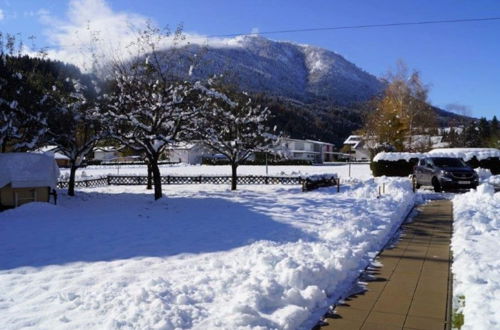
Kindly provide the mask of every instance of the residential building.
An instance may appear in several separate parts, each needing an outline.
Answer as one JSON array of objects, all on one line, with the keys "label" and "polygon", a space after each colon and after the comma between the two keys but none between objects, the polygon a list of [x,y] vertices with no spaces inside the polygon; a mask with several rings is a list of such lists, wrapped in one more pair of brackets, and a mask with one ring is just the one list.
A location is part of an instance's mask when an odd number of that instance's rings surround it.
[{"label": "residential building", "polygon": [[290,159],[311,161],[313,163],[320,163],[333,161],[333,155],[335,154],[333,150],[335,146],[330,143],[312,140],[306,140],[287,138],[282,138],[281,143],[281,147],[285,150],[288,155]]},{"label": "residential building", "polygon": [[348,152],[353,156],[354,160],[359,161],[366,161],[370,159],[370,152],[363,137],[360,135],[350,135],[344,142],[344,149],[348,149]]},{"label": "residential building", "polygon": [[173,145],[168,147],[165,153],[166,160],[172,162],[176,162],[188,164],[201,164],[203,157],[210,157],[213,153],[200,141],[193,141],[189,142],[179,142]]}]

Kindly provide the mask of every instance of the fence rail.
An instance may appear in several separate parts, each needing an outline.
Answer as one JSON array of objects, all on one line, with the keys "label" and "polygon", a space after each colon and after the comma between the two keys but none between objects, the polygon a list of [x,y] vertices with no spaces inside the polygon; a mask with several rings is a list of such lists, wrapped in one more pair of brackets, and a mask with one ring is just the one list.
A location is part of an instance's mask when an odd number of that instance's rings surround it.
[{"label": "fence rail", "polygon": [[[75,181],[75,188],[90,187],[88,188],[95,187],[99,187],[108,185],[108,180],[107,176],[102,178],[96,178],[92,179],[80,180]],[[58,188],[68,188],[68,181],[61,181],[59,182],[58,183]]]},{"label": "fence rail", "polygon": [[[304,191],[312,190],[321,187],[332,186],[338,184],[337,178],[333,178],[317,181],[319,180],[312,181],[306,178],[300,177],[274,176],[237,176],[237,184],[242,185],[266,185],[271,184],[294,185],[302,185]],[[148,176],[112,175],[108,175],[107,177],[75,181],[75,187],[79,188],[86,187],[98,187],[110,185],[147,185]],[[231,176],[162,176],[161,181],[163,185],[205,184],[231,184]],[[58,188],[68,188],[68,181],[62,181],[58,183]]]}]

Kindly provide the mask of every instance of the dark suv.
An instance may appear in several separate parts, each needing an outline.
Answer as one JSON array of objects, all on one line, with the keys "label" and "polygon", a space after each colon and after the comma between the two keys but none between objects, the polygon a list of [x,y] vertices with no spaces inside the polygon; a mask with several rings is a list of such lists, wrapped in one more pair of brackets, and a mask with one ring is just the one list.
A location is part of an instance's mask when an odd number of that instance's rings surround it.
[{"label": "dark suv", "polygon": [[478,176],[474,170],[466,164],[461,158],[439,157],[430,157],[426,158],[421,158],[418,164],[414,169],[414,177],[416,181],[416,187],[418,188],[425,185],[433,186],[435,191],[438,192],[449,190],[476,188],[478,184]]}]

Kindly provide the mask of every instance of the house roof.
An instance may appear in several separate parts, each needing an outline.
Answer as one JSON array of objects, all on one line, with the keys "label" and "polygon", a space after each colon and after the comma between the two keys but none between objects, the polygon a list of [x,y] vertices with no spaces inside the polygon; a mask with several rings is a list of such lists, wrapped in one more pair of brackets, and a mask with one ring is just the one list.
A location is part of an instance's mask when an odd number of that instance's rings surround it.
[{"label": "house roof", "polygon": [[180,141],[182,142],[178,142],[167,147],[168,150],[188,150],[192,149],[196,147],[202,146],[202,143],[198,141],[183,141],[185,142]]},{"label": "house roof", "polygon": [[10,183],[13,188],[42,187],[47,187],[56,188],[57,183],[60,172],[53,155],[38,153],[0,153],[0,167],[3,171],[0,171],[0,188],[5,186]]},{"label": "house roof", "polygon": [[59,152],[58,151],[58,147],[53,145],[50,145],[39,148],[33,152],[39,153],[42,153],[47,154],[52,156],[57,160],[69,160],[69,157]]}]

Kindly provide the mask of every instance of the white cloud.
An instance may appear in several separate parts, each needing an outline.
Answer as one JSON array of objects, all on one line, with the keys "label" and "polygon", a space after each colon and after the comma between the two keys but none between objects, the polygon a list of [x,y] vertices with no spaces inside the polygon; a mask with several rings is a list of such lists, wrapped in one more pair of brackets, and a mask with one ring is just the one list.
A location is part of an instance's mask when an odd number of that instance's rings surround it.
[{"label": "white cloud", "polygon": [[253,27],[251,30],[251,34],[256,35],[260,34],[259,33],[259,28],[257,27]]},{"label": "white cloud", "polygon": [[[137,31],[145,29],[150,21],[147,17],[133,13],[113,11],[105,0],[72,0],[69,4],[66,17],[62,19],[54,17],[47,11],[36,12],[42,22],[47,28],[46,32],[53,47],[48,51],[49,57],[75,64],[84,69],[89,69],[91,64],[89,60],[92,48],[99,53],[99,57],[107,59],[116,57],[124,59],[137,54],[138,49],[130,45],[137,39]],[[183,43],[207,44],[220,47],[238,45],[238,38],[231,39],[213,38],[208,39],[203,35],[185,33]],[[161,47],[171,47],[174,43],[174,39],[170,38],[162,41]]]},{"label": "white cloud", "polygon": [[4,13],[2,9],[0,9],[0,21],[2,21],[5,17]]}]

